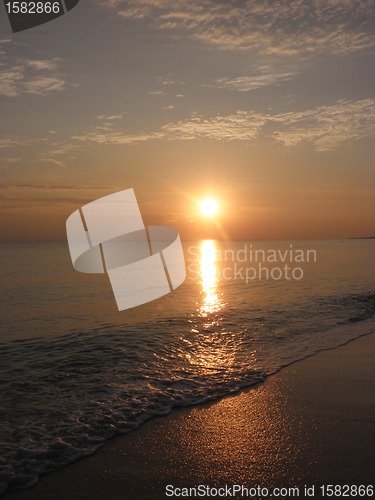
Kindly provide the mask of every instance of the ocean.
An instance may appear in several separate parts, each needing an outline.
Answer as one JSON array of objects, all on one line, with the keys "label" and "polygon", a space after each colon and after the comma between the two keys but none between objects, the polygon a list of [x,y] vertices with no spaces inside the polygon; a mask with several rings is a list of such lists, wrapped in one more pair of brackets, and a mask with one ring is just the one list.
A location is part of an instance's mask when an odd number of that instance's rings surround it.
[{"label": "ocean", "polygon": [[72,267],[67,243],[0,244],[0,360],[0,493],[34,484],[41,474],[54,470],[92,453],[114,435],[131,431],[154,416],[167,415],[174,407],[194,405],[214,400],[260,382],[285,366],[325,349],[331,349],[375,330],[375,239],[300,241],[203,241],[183,243],[187,269],[187,279],[181,287],[163,298],[130,310],[118,312],[107,275],[78,274]]}]

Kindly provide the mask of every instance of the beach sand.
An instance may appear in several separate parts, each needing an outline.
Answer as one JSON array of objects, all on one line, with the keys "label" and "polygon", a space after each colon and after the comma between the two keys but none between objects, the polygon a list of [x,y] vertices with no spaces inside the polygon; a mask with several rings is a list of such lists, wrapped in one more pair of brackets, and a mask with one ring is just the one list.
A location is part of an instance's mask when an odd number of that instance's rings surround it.
[{"label": "beach sand", "polygon": [[[255,487],[293,486],[335,484],[372,484],[375,478],[375,333],[336,349],[323,352],[285,368],[258,386],[211,404],[175,410],[169,415],[149,421],[134,432],[115,438],[91,456],[55,472],[45,475],[33,488],[6,493],[3,500],[44,499],[126,499],[164,499],[166,484],[178,487],[191,487],[203,484],[212,486],[238,484]],[[316,491],[315,498],[322,498]]]}]

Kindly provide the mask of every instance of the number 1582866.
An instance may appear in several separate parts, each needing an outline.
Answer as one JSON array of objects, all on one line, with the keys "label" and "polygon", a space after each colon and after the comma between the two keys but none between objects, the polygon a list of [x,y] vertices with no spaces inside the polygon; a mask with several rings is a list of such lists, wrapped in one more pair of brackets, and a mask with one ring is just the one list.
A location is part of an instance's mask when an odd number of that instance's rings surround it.
[{"label": "number 1582866", "polygon": [[50,13],[56,14],[60,13],[61,5],[59,2],[48,2],[20,1],[14,1],[6,3],[6,7],[8,14],[52,14]]}]

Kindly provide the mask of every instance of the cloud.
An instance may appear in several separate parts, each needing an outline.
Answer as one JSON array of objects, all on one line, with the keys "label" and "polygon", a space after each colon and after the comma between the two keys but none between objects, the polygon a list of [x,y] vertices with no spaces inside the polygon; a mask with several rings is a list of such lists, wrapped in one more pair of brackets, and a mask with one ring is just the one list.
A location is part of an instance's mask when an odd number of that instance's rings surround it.
[{"label": "cloud", "polygon": [[67,86],[64,75],[60,73],[60,65],[61,61],[57,58],[44,59],[12,58],[6,55],[5,51],[1,49],[2,45],[0,40],[0,54],[1,58],[0,69],[0,95],[13,98],[23,94],[44,95],[64,90]]},{"label": "cloud", "polygon": [[179,140],[188,141],[193,140],[242,141],[253,141],[262,135],[266,136],[270,133],[275,140],[289,147],[293,147],[304,142],[310,143],[316,150],[320,151],[332,149],[343,143],[364,138],[375,135],[375,99],[365,99],[356,101],[340,100],[333,104],[300,111],[275,114],[241,110],[229,115],[219,115],[208,118],[198,114],[193,115],[187,119],[165,124],[159,130],[137,134],[130,134],[123,130],[117,128],[115,123],[105,129],[99,125],[89,128],[82,134],[71,138],[72,142],[77,141],[81,143],[94,143],[100,145],[127,145],[156,140]]},{"label": "cloud", "polygon": [[[15,97],[24,94],[45,95],[54,92],[60,92],[66,88],[66,83],[63,77],[56,75],[51,76],[48,69],[32,66],[25,62],[5,68],[7,69],[0,70],[0,95],[11,97]],[[46,65],[48,65],[48,61],[46,61]]]},{"label": "cloud", "polygon": [[[196,113],[185,119],[176,121],[169,121],[155,130],[132,133],[124,127],[124,122],[112,115],[100,115],[96,124],[85,129],[82,133],[74,135],[61,142],[54,134],[48,138],[19,141],[10,137],[0,138],[0,149],[17,147],[17,162],[20,148],[34,145],[38,142],[43,145],[43,151],[38,160],[62,168],[72,160],[74,152],[92,146],[127,146],[155,141],[200,141],[205,140],[225,142],[234,141],[249,143],[257,141],[271,140],[290,148],[308,144],[317,151],[328,151],[350,142],[375,136],[375,99],[364,99],[355,101],[340,100],[332,104],[308,109],[281,113],[262,113],[249,110],[241,110],[227,115],[221,114],[209,117]],[[4,155],[6,163],[10,158],[9,153]],[[108,120],[108,116],[114,118]]]},{"label": "cloud", "polygon": [[165,134],[161,132],[156,132],[136,134],[129,134],[121,130],[117,131],[114,130],[110,131],[109,130],[105,131],[97,128],[92,129],[80,135],[74,136],[70,139],[82,143],[94,143],[100,145],[127,145],[165,138]]},{"label": "cloud", "polygon": [[167,86],[172,85],[184,85],[184,82],[181,80],[177,80],[172,77],[172,75],[169,75],[165,77],[157,77],[157,79],[161,85]]},{"label": "cloud", "polygon": [[372,28],[374,20],[374,0],[293,0],[234,0],[230,2],[226,0],[205,1],[191,0],[101,0],[100,5],[113,10],[124,20],[146,24],[150,28],[162,30],[175,36],[184,36],[224,50],[247,50],[252,49],[263,54],[273,54],[284,55],[318,53],[349,53],[375,46],[375,36]]},{"label": "cloud", "polygon": [[65,162],[61,160],[59,160],[55,158],[41,158],[40,162],[41,161],[44,162],[51,163],[56,166],[60,167],[64,167],[65,166]]},{"label": "cloud", "polygon": [[0,201],[0,206],[2,210],[13,209],[17,209],[19,208],[24,209],[29,206],[34,208],[39,207],[51,207],[53,210],[58,205],[84,205],[91,201],[90,198],[81,196],[76,198],[72,197],[57,197],[51,198],[47,197],[41,198],[37,195],[30,197],[24,198],[16,196],[16,192],[13,196],[9,197],[2,197]]},{"label": "cloud", "polygon": [[123,114],[116,114],[114,115],[101,115],[97,117],[100,120],[112,121],[113,120],[121,120],[123,118]]},{"label": "cloud", "polygon": [[58,167],[67,167],[67,160],[72,160],[74,157],[72,152],[79,148],[78,144],[70,142],[59,142],[58,139],[55,139],[55,135],[53,135],[54,138],[52,142],[47,141],[49,146],[40,156],[39,161],[52,164]]},{"label": "cloud", "polygon": [[2,163],[11,164],[16,163],[22,160],[22,157],[5,157],[1,158],[1,160]]},{"label": "cloud", "polygon": [[18,95],[20,91],[19,87],[21,86],[24,79],[24,66],[14,66],[4,70],[0,70],[0,94],[9,97],[13,97]]},{"label": "cloud", "polygon": [[4,46],[5,46],[10,43],[11,43],[11,39],[1,39],[0,42],[0,56],[5,55],[5,50]]},{"label": "cloud", "polygon": [[218,79],[208,86],[219,88],[233,90],[241,92],[247,92],[274,85],[280,85],[285,82],[289,81],[298,73],[297,69],[287,69],[281,70],[277,67],[273,67],[268,65],[257,68],[250,74],[232,78],[228,77]]},{"label": "cloud", "polygon": [[168,95],[164,92],[160,90],[153,90],[155,91],[151,91],[147,94],[151,95],[158,96],[164,96]]},{"label": "cloud", "polygon": [[284,129],[274,132],[275,139],[287,146],[295,146],[304,141],[311,143],[318,150],[322,151],[331,149],[342,143],[371,136],[375,136],[375,100],[371,99],[365,99],[356,101],[342,100],[333,105],[327,106],[321,106],[307,111],[280,114],[273,117],[273,121],[281,124]]},{"label": "cloud", "polygon": [[206,119],[198,115],[184,121],[180,121],[176,123],[169,123],[161,128],[167,139],[191,140],[194,139],[203,139],[226,140],[226,141],[235,140],[246,141],[254,139],[267,120],[266,115],[243,111],[238,111],[234,114],[225,116],[219,115],[212,118]]},{"label": "cloud", "polygon": [[22,182],[17,183],[11,182],[5,183],[0,183],[0,190],[12,190],[14,189],[19,190],[23,189],[28,190],[44,190],[49,191],[53,190],[62,191],[68,190],[69,191],[75,191],[98,190],[106,190],[110,189],[110,186],[99,186],[95,185],[93,186],[87,185],[57,184],[46,184]]},{"label": "cloud", "polygon": [[199,115],[193,115],[190,119],[167,123],[160,130],[147,133],[133,134],[126,133],[126,131],[117,129],[114,123],[104,128],[100,125],[96,125],[88,129],[82,134],[71,138],[74,141],[78,141],[82,143],[95,143],[101,145],[126,145],[156,140],[184,140],[203,139],[226,140],[247,140],[254,139],[261,128],[265,123],[267,119],[264,115],[249,112],[239,111],[233,115],[223,116],[219,115],[215,117],[207,119]]},{"label": "cloud", "polygon": [[54,70],[58,68],[57,60],[55,59],[51,59],[53,60],[30,60],[26,61],[26,65],[36,70]]},{"label": "cloud", "polygon": [[20,141],[14,138],[10,137],[0,137],[0,149],[11,148],[12,148],[20,144]]},{"label": "cloud", "polygon": [[39,77],[33,77],[23,85],[25,93],[39,95],[45,95],[52,92],[58,92],[64,90],[65,86],[65,81],[61,78],[45,76]]},{"label": "cloud", "polygon": [[58,205],[76,205],[81,206],[86,204],[93,198],[99,197],[114,191],[112,186],[83,185],[49,184],[44,184],[29,182],[0,182],[0,205],[2,210],[24,208],[29,206],[34,208],[37,207],[51,207],[52,210]]}]

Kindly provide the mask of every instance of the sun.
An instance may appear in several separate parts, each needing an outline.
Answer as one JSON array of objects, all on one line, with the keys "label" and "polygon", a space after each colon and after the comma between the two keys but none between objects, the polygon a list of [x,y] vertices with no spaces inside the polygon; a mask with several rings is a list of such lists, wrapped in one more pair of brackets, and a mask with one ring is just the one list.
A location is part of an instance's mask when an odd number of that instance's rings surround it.
[{"label": "sun", "polygon": [[211,217],[215,215],[218,212],[219,208],[218,203],[212,198],[206,198],[200,202],[200,209],[203,216],[207,217]]}]

